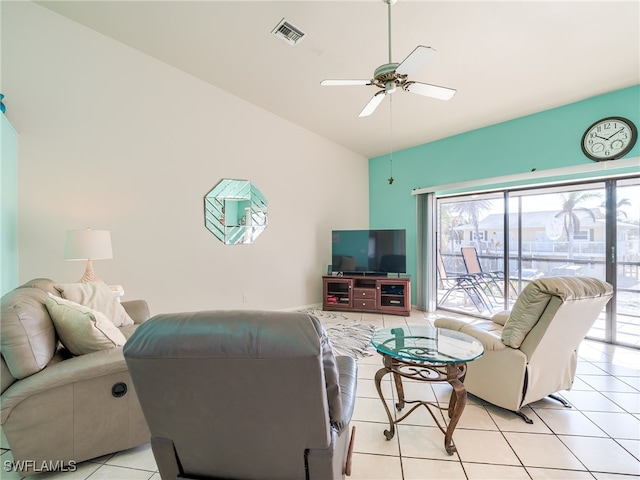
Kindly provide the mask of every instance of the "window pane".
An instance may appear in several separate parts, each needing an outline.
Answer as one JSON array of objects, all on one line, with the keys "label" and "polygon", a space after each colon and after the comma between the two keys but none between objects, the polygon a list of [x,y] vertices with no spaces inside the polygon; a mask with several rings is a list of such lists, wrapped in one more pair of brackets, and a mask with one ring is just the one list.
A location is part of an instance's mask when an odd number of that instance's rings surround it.
[{"label": "window pane", "polygon": [[616,320],[616,342],[640,347],[640,179],[633,179],[618,182],[616,193],[617,243],[616,247],[617,257]]},{"label": "window pane", "polygon": [[438,256],[438,285],[437,300],[440,307],[486,316],[505,308],[504,221],[504,202],[502,194],[486,194],[438,200],[438,236],[437,240]]},{"label": "window pane", "polygon": [[[545,276],[587,276],[605,280],[606,220],[605,202],[606,198],[604,184],[599,183],[582,186],[569,186],[550,188],[520,193],[522,232],[521,251],[513,253],[522,261],[522,288],[529,279]],[[603,311],[589,333],[590,338],[606,339],[605,315]]]},{"label": "window pane", "polygon": [[603,184],[586,188],[572,187],[534,192],[521,196],[522,249],[521,256],[527,267],[536,271],[527,273],[539,276],[565,275],[574,276],[590,276],[605,280],[605,246],[605,192]]}]

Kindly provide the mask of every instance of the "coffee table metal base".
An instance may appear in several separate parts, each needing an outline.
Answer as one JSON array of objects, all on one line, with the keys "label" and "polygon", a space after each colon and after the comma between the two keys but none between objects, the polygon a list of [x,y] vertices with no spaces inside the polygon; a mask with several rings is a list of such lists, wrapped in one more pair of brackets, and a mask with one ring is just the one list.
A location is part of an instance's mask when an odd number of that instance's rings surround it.
[{"label": "coffee table metal base", "polygon": [[[382,353],[384,366],[375,374],[375,380],[377,391],[384,406],[389,420],[389,429],[383,432],[388,441],[395,436],[395,425],[403,420],[419,407],[424,406],[429,412],[439,428],[445,435],[444,443],[445,449],[450,456],[457,450],[453,442],[453,433],[465,407],[467,394],[463,382],[466,371],[466,363],[415,363],[397,359]],[[405,400],[402,383],[402,377],[429,382],[448,382],[453,388],[448,406],[442,406],[438,403],[418,400]],[[397,410],[401,411],[406,404],[415,404],[411,409],[395,421],[384,398],[381,387],[382,378],[389,373],[393,375],[398,397],[396,405]],[[445,429],[434,413],[432,407],[441,410],[447,410],[450,421]]]}]

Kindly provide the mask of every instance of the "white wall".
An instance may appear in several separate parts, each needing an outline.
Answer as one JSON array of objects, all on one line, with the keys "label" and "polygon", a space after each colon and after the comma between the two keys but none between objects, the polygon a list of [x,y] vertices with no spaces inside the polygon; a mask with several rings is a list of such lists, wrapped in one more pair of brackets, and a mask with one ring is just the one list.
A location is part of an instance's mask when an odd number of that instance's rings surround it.
[{"label": "white wall", "polygon": [[[29,2],[2,2],[2,81],[9,118],[19,135],[19,282],[42,276],[61,282],[77,281],[84,271],[84,263],[63,261],[65,230],[88,227],[111,230],[115,259],[93,262],[98,275],[108,283],[124,285],[125,299],[146,298],[153,313],[222,308],[293,308],[321,302],[321,277],[330,261],[330,229],[368,227],[368,160],[176,69]],[[250,179],[269,201],[269,226],[254,245],[225,246],[203,227],[203,197],[221,178]]]}]

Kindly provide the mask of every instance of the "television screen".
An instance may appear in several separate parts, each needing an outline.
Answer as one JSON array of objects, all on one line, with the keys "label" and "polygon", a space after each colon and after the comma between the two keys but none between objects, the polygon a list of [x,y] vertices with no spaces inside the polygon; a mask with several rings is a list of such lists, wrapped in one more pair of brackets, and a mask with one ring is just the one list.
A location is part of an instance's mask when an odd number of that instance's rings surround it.
[{"label": "television screen", "polygon": [[393,230],[333,230],[332,235],[332,272],[339,272],[347,274],[371,274],[406,273],[406,232],[403,228]]}]

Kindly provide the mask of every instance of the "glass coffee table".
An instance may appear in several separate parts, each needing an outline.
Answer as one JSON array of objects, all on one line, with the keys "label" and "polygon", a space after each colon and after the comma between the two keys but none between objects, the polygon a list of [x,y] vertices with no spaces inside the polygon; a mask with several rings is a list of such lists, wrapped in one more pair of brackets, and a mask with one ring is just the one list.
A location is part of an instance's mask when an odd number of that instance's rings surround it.
[{"label": "glass coffee table", "polygon": [[[387,413],[390,429],[383,431],[388,441],[395,435],[395,425],[404,419],[421,406],[426,407],[440,429],[445,435],[444,443],[445,449],[450,455],[457,451],[453,441],[453,432],[465,407],[467,394],[463,382],[466,371],[466,363],[480,357],[484,351],[482,344],[469,335],[456,331],[426,325],[411,327],[406,326],[380,329],[373,335],[371,343],[383,357],[383,367],[375,374],[375,382],[378,393]],[[436,402],[417,400],[405,400],[402,382],[403,377],[414,380],[430,382],[448,382],[453,388],[448,406],[441,406]],[[381,384],[383,377],[389,373],[393,375],[398,398],[396,405],[398,411],[402,410],[406,404],[417,404],[395,421],[382,393]],[[448,411],[449,422],[445,430],[432,408]]]}]

